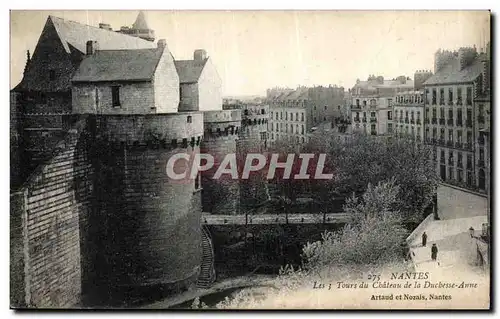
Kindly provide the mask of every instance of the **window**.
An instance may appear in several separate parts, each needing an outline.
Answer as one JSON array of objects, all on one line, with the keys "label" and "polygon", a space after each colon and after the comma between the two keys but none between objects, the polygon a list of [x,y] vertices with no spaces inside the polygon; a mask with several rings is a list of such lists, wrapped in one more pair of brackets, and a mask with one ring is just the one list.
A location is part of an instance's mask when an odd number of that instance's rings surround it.
[{"label": "window", "polygon": [[120,96],[119,91],[120,87],[118,86],[113,86],[111,87],[112,95],[112,105],[113,107],[122,105],[120,103]]},{"label": "window", "polygon": [[437,96],[436,98],[437,93],[436,89],[432,89],[432,104],[434,105],[436,104],[436,100]]},{"label": "window", "polygon": [[425,91],[425,103],[426,105],[429,104],[429,97],[428,99],[429,94],[429,90],[427,88]]},{"label": "window", "polygon": [[49,80],[51,81],[55,80],[56,77],[55,70],[49,70]]},{"label": "window", "polygon": [[367,107],[365,106],[367,106],[367,102],[365,99],[363,102],[363,106]]},{"label": "window", "polygon": [[296,117],[296,121],[299,121],[299,114],[297,111],[296,115],[295,119]]},{"label": "window", "polygon": [[453,142],[453,130],[451,129],[449,129],[448,136],[448,140],[451,142]]},{"label": "window", "polygon": [[324,109],[325,110],[327,110],[327,106],[325,104]]},{"label": "window", "polygon": [[314,106],[314,110],[316,110],[316,106]]},{"label": "window", "polygon": [[294,133],[293,129],[293,125],[290,126],[291,133]]},{"label": "window", "polygon": [[432,111],[432,117],[434,120],[437,116],[437,112],[436,108],[433,108]]},{"label": "window", "polygon": [[463,131],[459,130],[457,132],[457,141],[458,143],[462,143],[462,132]]},{"label": "window", "polygon": [[304,113],[301,113],[301,121],[304,122]]},{"label": "window", "polygon": [[437,128],[433,128],[432,134],[432,138],[435,139],[436,139],[437,133]]},{"label": "window", "polygon": [[448,95],[449,95],[448,98],[448,105],[453,105],[453,88],[449,88]]},{"label": "window", "polygon": [[360,105],[360,100],[358,99],[356,99],[356,106],[359,107]]},{"label": "window", "polygon": [[392,107],[392,103],[393,105],[392,101],[393,103],[392,99],[388,99],[388,106],[391,107]]},{"label": "window", "polygon": [[445,129],[443,128],[441,128],[440,133],[440,140],[444,141],[445,139]]},{"label": "window", "polygon": [[285,112],[285,120],[288,120],[288,112]]},{"label": "window", "polygon": [[462,90],[459,86],[457,89],[457,105],[462,105]]},{"label": "window", "polygon": [[453,119],[453,110],[451,109],[449,109],[448,114],[449,112],[448,117],[449,119]]},{"label": "window", "polygon": [[265,113],[265,109],[261,109],[261,114],[264,115]]},{"label": "window", "polygon": [[323,117],[323,121],[326,121],[326,117]]},{"label": "window", "polygon": [[99,93],[98,88],[95,88],[95,100],[96,108],[99,107]]},{"label": "window", "polygon": [[444,105],[444,90],[442,87],[439,92],[440,96],[439,101],[440,99],[440,103],[438,104],[443,105]]},{"label": "window", "polygon": [[340,110],[341,106],[339,104],[338,106],[338,110]]},{"label": "window", "polygon": [[192,116],[187,116],[187,123],[192,123]]},{"label": "window", "polygon": [[467,87],[466,92],[466,105],[472,105],[472,89],[471,87]]},{"label": "window", "polygon": [[392,120],[392,111],[388,111],[388,120]]},{"label": "window", "polygon": [[304,125],[302,125],[301,128],[301,134],[304,134]]},{"label": "window", "polygon": [[280,112],[280,120],[283,120],[283,112]]}]

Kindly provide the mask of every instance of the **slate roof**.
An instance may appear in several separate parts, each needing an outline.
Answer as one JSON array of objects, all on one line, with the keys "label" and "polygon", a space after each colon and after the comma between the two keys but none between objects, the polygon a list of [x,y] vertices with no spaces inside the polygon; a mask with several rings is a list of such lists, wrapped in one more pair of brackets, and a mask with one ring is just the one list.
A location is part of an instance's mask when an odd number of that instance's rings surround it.
[{"label": "slate roof", "polygon": [[152,80],[155,71],[164,49],[138,49],[136,50],[118,50],[98,51],[94,54],[86,57],[82,62],[72,78],[72,82],[96,82],[119,81],[148,81]]},{"label": "slate roof", "polygon": [[82,53],[86,53],[86,43],[90,40],[97,41],[98,43],[99,50],[119,50],[130,49],[128,50],[138,49],[155,48],[156,46],[153,42],[147,41],[143,39],[104,29],[92,26],[81,24],[77,22],[66,20],[53,16],[49,16],[49,20],[52,22],[67,53],[70,53],[70,44],[72,46]]},{"label": "slate roof", "polygon": [[175,61],[175,64],[179,78],[180,84],[187,83],[197,83],[205,65],[208,59],[208,58],[202,61],[188,60],[179,60]]},{"label": "slate roof", "polygon": [[424,85],[429,85],[450,84],[471,82],[475,80],[482,72],[482,63],[476,58],[473,63],[466,67],[462,70],[460,70],[460,64],[458,58],[453,58],[450,62],[445,65],[437,72],[426,81],[425,80]]}]

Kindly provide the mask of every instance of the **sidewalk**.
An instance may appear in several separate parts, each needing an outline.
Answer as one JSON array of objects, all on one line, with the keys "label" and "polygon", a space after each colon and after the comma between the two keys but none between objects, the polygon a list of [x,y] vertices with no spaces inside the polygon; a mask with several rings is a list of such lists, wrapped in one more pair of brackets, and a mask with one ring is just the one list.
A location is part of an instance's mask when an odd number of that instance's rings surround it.
[{"label": "sidewalk", "polygon": [[[474,263],[476,254],[476,241],[471,238],[468,229],[472,226],[477,232],[481,230],[482,226],[487,220],[487,216],[474,216],[474,217],[450,219],[433,221],[426,226],[415,238],[410,244],[410,249],[415,267],[416,271],[427,271],[438,268],[444,268],[467,267],[472,269],[471,265]],[[438,253],[437,262],[431,261],[431,248],[434,243],[438,246]],[[422,247],[421,236],[424,231],[428,234],[426,247]]]}]

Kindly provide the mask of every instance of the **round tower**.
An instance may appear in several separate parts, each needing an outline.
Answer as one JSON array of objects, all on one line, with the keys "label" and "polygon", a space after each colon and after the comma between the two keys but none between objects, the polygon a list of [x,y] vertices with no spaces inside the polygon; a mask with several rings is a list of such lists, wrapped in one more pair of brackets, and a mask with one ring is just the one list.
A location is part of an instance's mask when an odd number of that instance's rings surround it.
[{"label": "round tower", "polygon": [[[191,161],[199,151],[203,132],[203,115],[198,111],[173,114],[124,115],[101,115],[96,117],[96,140],[94,153],[97,180],[95,184],[99,189],[96,193],[96,206],[89,226],[96,248],[91,264],[96,274],[95,282],[100,291],[106,293],[108,298],[122,300],[161,291],[165,294],[181,290],[196,280],[199,272],[201,257],[201,190],[199,179],[189,177],[190,160],[169,161],[173,155],[181,153],[187,154]],[[167,164],[178,174],[188,171],[186,177],[179,180],[172,179],[167,173]]]},{"label": "round tower", "polygon": [[[267,125],[269,118],[269,105],[257,105],[246,104],[242,106],[242,116],[241,120],[242,124],[241,131],[237,145],[237,149],[240,166],[245,164],[246,154],[251,153],[257,153],[266,155],[267,147]],[[247,208],[258,207],[269,199],[266,177],[263,171],[261,172],[252,172],[247,180],[240,180],[241,206]]]},{"label": "round tower", "polygon": [[204,111],[204,138],[201,147],[201,152],[212,155],[214,159],[214,165],[212,169],[202,172],[201,177],[203,190],[202,201],[203,211],[215,214],[239,214],[240,191],[238,178],[234,179],[228,174],[221,175],[217,180],[213,178],[216,171],[220,166],[226,155],[237,154],[236,143],[241,127],[241,110],[218,110],[216,111]]}]

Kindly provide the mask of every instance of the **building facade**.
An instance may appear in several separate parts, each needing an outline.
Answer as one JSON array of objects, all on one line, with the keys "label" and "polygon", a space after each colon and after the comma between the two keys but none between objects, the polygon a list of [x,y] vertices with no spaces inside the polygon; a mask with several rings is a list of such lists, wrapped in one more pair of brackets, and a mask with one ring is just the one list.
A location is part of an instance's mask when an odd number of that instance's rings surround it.
[{"label": "building facade", "polygon": [[413,89],[414,83],[410,78],[403,76],[390,80],[386,80],[381,76],[370,75],[367,81],[362,81],[358,80],[354,87],[351,90],[351,119],[353,132],[359,132],[372,135],[383,135],[392,134],[394,130],[393,113],[393,104],[396,93],[406,91]]},{"label": "building facade", "polygon": [[476,48],[465,47],[453,52],[447,51],[438,51],[435,56],[435,74],[424,83],[425,91],[425,141],[434,148],[433,158],[438,173],[442,180],[449,183],[484,192],[486,191],[485,154],[480,142],[481,141],[479,131],[484,128],[489,121],[486,115],[489,107],[489,92],[487,88],[489,81],[489,69],[488,54],[484,53],[478,54]]},{"label": "building facade", "polygon": [[308,134],[312,132],[320,126],[328,126],[332,127],[341,117],[344,103],[344,88],[335,86],[324,87],[321,86],[317,87],[299,87],[294,90],[277,88],[268,90],[267,101],[270,107],[270,115],[268,129],[271,144],[283,141],[290,143],[299,144],[306,143],[308,139]]}]

